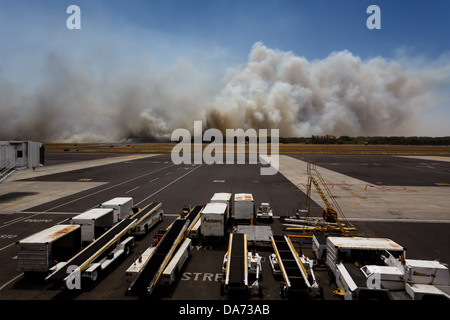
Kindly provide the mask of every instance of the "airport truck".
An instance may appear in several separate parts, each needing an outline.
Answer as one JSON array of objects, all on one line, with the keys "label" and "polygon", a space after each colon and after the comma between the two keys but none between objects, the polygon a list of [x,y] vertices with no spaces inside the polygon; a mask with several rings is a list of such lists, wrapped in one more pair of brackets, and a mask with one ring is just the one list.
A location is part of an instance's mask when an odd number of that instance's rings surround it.
[{"label": "airport truck", "polygon": [[98,238],[66,261],[58,263],[50,269],[51,273],[47,276],[46,280],[58,282],[63,280],[69,288],[70,280],[79,276],[89,278],[93,281],[97,280],[100,272],[104,270],[120,257],[129,254],[134,243],[134,237],[129,235],[130,230],[135,226],[137,220],[125,219],[117,223]]},{"label": "airport truck", "polygon": [[227,203],[208,203],[205,207],[202,212],[201,219],[201,228],[202,240],[208,241],[209,240],[223,240],[226,235],[226,218],[228,207]]},{"label": "airport truck", "polygon": [[114,222],[117,222],[128,218],[132,212],[133,204],[133,198],[131,197],[117,197],[105,202],[100,205],[101,208],[112,208],[114,211],[115,218]]},{"label": "airport truck", "polygon": [[157,246],[152,246],[147,248],[144,252],[139,252],[137,257],[133,263],[126,271],[126,278],[129,283],[131,283],[142,270],[145,266],[146,262],[152,254],[156,247]]},{"label": "airport truck", "polygon": [[248,193],[236,193],[234,199],[234,216],[235,220],[240,221],[247,221],[251,220],[255,218],[255,207],[254,200],[252,194]]},{"label": "airport truck", "polygon": [[101,235],[110,228],[114,225],[114,212],[112,208],[95,208],[87,211],[81,214],[76,216],[69,219],[70,224],[77,224],[81,226],[81,238],[83,243],[88,243],[92,241]]},{"label": "airport truck", "polygon": [[257,219],[264,220],[272,221],[273,219],[273,215],[271,207],[269,203],[261,203],[257,211],[256,217],[257,215]]},{"label": "airport truck", "polygon": [[69,258],[81,249],[82,244],[81,237],[81,227],[78,225],[62,225],[55,225],[49,228],[34,234],[24,239],[17,242],[17,248],[18,270],[27,274],[38,273],[47,274],[51,268],[60,261],[64,261]]},{"label": "airport truck", "polygon": [[223,193],[215,193],[212,198],[211,197],[210,203],[223,203],[227,204],[227,209],[225,218],[226,218],[227,221],[231,216],[232,209],[232,205],[231,201],[232,195],[231,193],[227,193],[221,192]]},{"label": "airport truck", "polygon": [[171,285],[176,279],[176,277],[180,272],[184,264],[189,257],[192,246],[192,239],[186,238],[177,250],[177,251],[167,266],[164,270],[161,277],[161,285]]},{"label": "airport truck", "polygon": [[144,235],[153,227],[158,223],[162,221],[164,212],[162,208],[162,203],[151,203],[141,209],[137,209],[136,213],[129,218],[137,220],[136,226],[130,231],[134,235]]},{"label": "airport truck", "polygon": [[326,262],[334,277],[338,286],[346,300],[382,299],[401,300],[446,299],[450,299],[450,280],[448,267],[437,261],[406,259],[406,249],[389,239],[383,238],[335,237],[327,237]]},{"label": "airport truck", "polygon": [[195,239],[199,239],[201,236],[201,219],[198,219],[197,221],[191,229],[188,235],[189,238],[195,240]]}]

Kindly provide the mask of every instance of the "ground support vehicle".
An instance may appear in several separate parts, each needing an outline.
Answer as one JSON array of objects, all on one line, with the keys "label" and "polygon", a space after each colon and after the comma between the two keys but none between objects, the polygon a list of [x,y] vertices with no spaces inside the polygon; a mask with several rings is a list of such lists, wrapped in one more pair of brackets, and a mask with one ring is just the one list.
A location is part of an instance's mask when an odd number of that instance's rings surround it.
[{"label": "ground support vehicle", "polygon": [[272,221],[273,219],[273,213],[269,203],[260,203],[262,204],[258,207],[257,214],[256,212],[257,219],[262,220]]},{"label": "ground support vehicle", "polygon": [[254,202],[253,195],[248,193],[236,193],[234,199],[234,218],[236,222],[241,223],[247,223],[252,221],[255,217],[255,206]]},{"label": "ground support vehicle", "polygon": [[144,235],[153,227],[158,223],[162,221],[164,211],[162,209],[162,203],[150,203],[130,217],[130,219],[136,219],[137,221],[136,225],[131,231],[132,234],[137,235]]},{"label": "ground support vehicle", "polygon": [[248,282],[248,259],[247,238],[247,234],[237,233],[231,233],[229,236],[229,240],[228,249],[226,255],[226,263],[224,273],[224,277],[222,281],[220,289],[222,294],[228,294],[230,290],[237,290],[246,291],[249,289]]},{"label": "ground support vehicle", "polygon": [[201,231],[202,241],[222,241],[226,236],[226,214],[229,206],[225,203],[208,203],[205,207],[202,212],[201,219]]},{"label": "ground support vehicle", "polygon": [[185,237],[190,221],[183,218],[178,218],[170,225],[164,235],[154,248],[149,254],[146,260],[142,260],[142,264],[137,273],[135,273],[127,292],[130,294],[151,294],[161,277],[164,270],[169,263],[176,250]]},{"label": "ground support vehicle", "polygon": [[119,258],[123,254],[129,254],[134,243],[134,237],[129,236],[129,232],[136,225],[136,220],[124,219],[115,225],[101,236],[86,247],[66,262],[61,262],[52,268],[50,275],[47,276],[46,280],[58,282],[64,281],[68,287],[71,281],[79,276],[89,278],[93,281],[97,281],[99,273],[106,269],[111,263]]},{"label": "ground support vehicle", "polygon": [[383,238],[337,237],[327,237],[327,257],[326,262],[346,300],[384,299],[401,300],[444,299],[450,299],[450,279],[448,267],[437,261],[406,259],[406,249],[389,239]]},{"label": "ground support vehicle", "polygon": [[175,281],[181,270],[184,264],[189,257],[192,246],[192,239],[186,238],[177,250],[177,251],[173,257],[170,262],[164,270],[161,279],[161,285],[171,285]]},{"label": "ground support vehicle", "polygon": [[296,291],[312,291],[316,296],[320,294],[320,289],[315,277],[312,266],[312,261],[303,256],[299,256],[289,238],[284,235],[270,236],[275,256],[270,258],[271,265],[276,275],[278,269],[280,270],[284,281],[280,289],[280,295],[284,297]]},{"label": "ground support vehicle", "polygon": [[133,208],[133,198],[131,197],[117,197],[105,202],[100,205],[101,208],[111,208],[114,210],[114,214],[115,222],[121,221],[121,220],[129,218]]},{"label": "ground support vehicle", "polygon": [[97,238],[114,225],[114,213],[113,209],[109,208],[95,208],[87,211],[70,219],[70,224],[77,224],[81,226],[81,237],[83,243],[89,243]]}]

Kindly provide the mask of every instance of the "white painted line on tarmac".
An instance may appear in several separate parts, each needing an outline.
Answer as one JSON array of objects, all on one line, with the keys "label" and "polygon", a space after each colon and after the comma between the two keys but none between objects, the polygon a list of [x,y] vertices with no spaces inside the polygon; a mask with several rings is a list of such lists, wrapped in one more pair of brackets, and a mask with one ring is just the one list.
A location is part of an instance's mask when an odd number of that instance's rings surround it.
[{"label": "white painted line on tarmac", "polygon": [[201,164],[192,170],[179,177],[171,182],[165,186],[156,191],[135,205],[137,206],[150,198],[168,187],[189,174],[193,172],[202,166],[204,164]]},{"label": "white painted line on tarmac", "polygon": [[372,222],[397,222],[416,223],[450,223],[450,219],[418,219],[398,218],[347,218],[345,219],[349,221]]},{"label": "white painted line on tarmac", "polygon": [[15,245],[15,242],[12,243],[4,247],[0,248],[0,252],[1,251],[10,247],[13,245]]},{"label": "white painted line on tarmac", "polygon": [[45,211],[44,212],[50,211],[63,206],[77,201],[91,196],[104,191],[108,190],[127,183],[138,179],[165,169],[166,169],[176,165],[174,164],[167,166],[153,171],[139,176],[122,182],[100,190],[96,192],[88,194],[88,195],[72,200],[60,205],[56,206]]},{"label": "white painted line on tarmac", "polygon": [[141,187],[139,186],[136,187],[125,192],[127,194]]},{"label": "white painted line on tarmac", "polygon": [[0,287],[0,291],[2,290],[11,283],[18,279],[24,275],[24,273],[22,273],[20,274],[9,281],[5,283],[5,284]]},{"label": "white painted line on tarmac", "polygon": [[21,217],[17,219],[15,219],[5,223],[4,224],[3,226],[0,226],[0,229],[6,227],[7,227],[13,224],[23,221],[23,220],[31,218],[40,214],[42,214],[42,212],[38,213],[37,213],[30,216]]}]

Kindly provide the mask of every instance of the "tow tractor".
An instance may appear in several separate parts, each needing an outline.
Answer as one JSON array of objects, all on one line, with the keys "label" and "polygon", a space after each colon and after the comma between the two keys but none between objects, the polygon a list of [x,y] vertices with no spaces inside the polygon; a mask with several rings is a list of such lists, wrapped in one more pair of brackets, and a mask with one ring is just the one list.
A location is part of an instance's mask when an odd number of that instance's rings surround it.
[{"label": "tow tractor", "polygon": [[273,221],[273,213],[269,203],[261,203],[261,204],[257,211],[257,219]]}]

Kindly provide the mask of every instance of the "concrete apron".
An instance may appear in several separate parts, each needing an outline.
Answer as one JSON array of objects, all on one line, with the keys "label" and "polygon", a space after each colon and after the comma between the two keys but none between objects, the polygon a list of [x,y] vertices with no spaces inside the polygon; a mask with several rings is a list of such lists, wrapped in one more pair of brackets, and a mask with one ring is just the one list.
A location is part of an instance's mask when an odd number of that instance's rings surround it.
[{"label": "concrete apron", "polygon": [[[435,186],[392,186],[376,185],[317,166],[319,172],[345,215],[350,220],[371,221],[398,221],[425,222],[450,222],[450,188]],[[303,192],[307,193],[307,162],[287,156],[281,154],[279,172],[295,185]],[[311,193],[312,200],[321,206],[325,206],[314,186]]]},{"label": "concrete apron", "polygon": [[10,200],[6,197],[0,201],[0,214],[11,214],[17,212],[24,211],[35,206],[96,187],[108,183],[106,182],[80,181],[76,182],[46,181],[22,181],[20,180],[31,179],[47,175],[66,172],[110,164],[156,156],[157,154],[135,154],[125,156],[76,162],[45,167],[38,168],[34,171],[30,169],[16,172],[6,181],[0,185],[0,195],[17,194],[21,195]]}]

